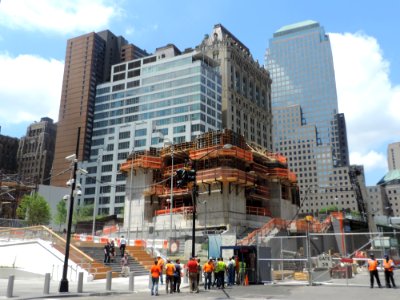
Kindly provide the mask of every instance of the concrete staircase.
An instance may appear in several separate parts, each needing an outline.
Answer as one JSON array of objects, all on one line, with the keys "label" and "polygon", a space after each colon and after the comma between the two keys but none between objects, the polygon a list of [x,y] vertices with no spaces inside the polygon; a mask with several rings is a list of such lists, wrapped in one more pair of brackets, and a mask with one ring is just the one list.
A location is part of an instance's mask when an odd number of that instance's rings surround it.
[{"label": "concrete staircase", "polygon": [[[109,263],[104,264],[104,255],[103,244],[93,244],[91,245],[81,245],[77,247],[86,254],[94,259],[96,266],[92,267],[93,272],[89,271],[91,273],[95,275],[95,279],[105,278],[107,271],[113,271],[113,277],[118,277],[121,272],[121,257],[117,248],[115,259]],[[129,259],[130,267],[131,272],[134,272],[136,276],[144,275],[148,275],[149,271],[131,255],[130,251],[127,251]]]}]

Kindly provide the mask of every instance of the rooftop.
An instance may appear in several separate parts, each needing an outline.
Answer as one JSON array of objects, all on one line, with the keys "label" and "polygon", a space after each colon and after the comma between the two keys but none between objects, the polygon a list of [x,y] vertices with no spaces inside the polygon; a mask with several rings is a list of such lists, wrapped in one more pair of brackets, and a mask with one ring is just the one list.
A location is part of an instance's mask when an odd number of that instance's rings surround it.
[{"label": "rooftop", "polygon": [[319,23],[315,21],[311,20],[308,20],[304,21],[288,25],[286,25],[277,30],[274,34],[274,37],[280,36],[286,34],[302,30],[314,27],[318,27],[319,25]]}]

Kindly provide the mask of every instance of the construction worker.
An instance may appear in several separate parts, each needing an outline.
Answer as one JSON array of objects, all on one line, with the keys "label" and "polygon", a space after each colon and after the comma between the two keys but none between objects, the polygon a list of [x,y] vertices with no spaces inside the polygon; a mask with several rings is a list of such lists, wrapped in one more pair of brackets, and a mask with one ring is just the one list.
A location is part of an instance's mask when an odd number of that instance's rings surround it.
[{"label": "construction worker", "polygon": [[240,285],[244,285],[245,281],[246,271],[246,263],[242,260],[240,260],[239,263],[239,283]]},{"label": "construction worker", "polygon": [[203,266],[204,278],[205,276],[204,283],[204,289],[207,290],[207,287],[210,291],[212,280],[212,274],[214,270],[214,266],[211,256],[210,258]]},{"label": "construction worker", "polygon": [[387,254],[384,257],[383,263],[384,271],[385,276],[386,288],[391,288],[391,287],[395,288],[396,286],[394,280],[393,273],[394,263],[392,259],[391,260]]},{"label": "construction worker", "polygon": [[158,261],[156,260],[155,259],[154,264],[151,268],[150,272],[152,280],[151,293],[152,297],[154,295],[156,296],[160,295],[158,293],[158,284],[161,271],[158,265]]},{"label": "construction worker", "polygon": [[382,287],[380,281],[377,268],[379,264],[379,263],[375,258],[374,254],[372,253],[370,254],[370,258],[368,261],[368,268],[370,275],[370,288],[373,288],[374,286],[374,276],[376,280],[379,287],[380,288]]},{"label": "construction worker", "polygon": [[180,293],[181,278],[182,274],[182,268],[180,263],[180,259],[176,259],[175,267],[174,278],[174,290],[172,291]]},{"label": "construction worker", "polygon": [[217,288],[221,288],[224,289],[225,287],[225,272],[227,269],[227,267],[221,256],[216,263],[215,271],[217,279]]},{"label": "construction worker", "polygon": [[170,293],[172,294],[174,290],[173,284],[174,282],[174,278],[175,266],[171,261],[170,259],[167,259],[167,264],[165,265],[166,281],[166,292],[167,294]]},{"label": "construction worker", "polygon": [[192,293],[194,292],[199,293],[199,289],[197,285],[197,284],[198,264],[196,259],[193,257],[191,257],[187,264],[187,268],[189,273],[189,284],[190,292]]},{"label": "construction worker", "polygon": [[160,282],[162,286],[163,284],[163,273],[164,265],[164,261],[161,257],[160,255],[158,256],[157,257],[158,265],[160,269],[161,273],[160,274]]},{"label": "construction worker", "polygon": [[233,255],[230,260],[228,262],[228,267],[227,265],[228,273],[228,286],[233,286],[235,282],[235,264],[236,266],[235,258]]}]

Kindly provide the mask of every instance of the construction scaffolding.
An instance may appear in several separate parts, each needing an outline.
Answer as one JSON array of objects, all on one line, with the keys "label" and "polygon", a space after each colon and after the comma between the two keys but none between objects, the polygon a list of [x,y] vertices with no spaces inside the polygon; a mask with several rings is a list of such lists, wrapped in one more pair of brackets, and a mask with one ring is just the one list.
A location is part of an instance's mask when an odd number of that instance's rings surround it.
[{"label": "construction scaffolding", "polygon": [[[235,196],[228,201],[234,201],[242,192],[245,198],[244,207],[240,210],[245,220],[247,215],[263,217],[262,224],[272,217],[280,217],[280,213],[273,210],[270,204],[273,194],[270,189],[280,189],[279,193],[273,193],[283,195],[281,201],[289,200],[294,206],[298,196],[297,179],[294,173],[290,172],[288,168],[286,158],[278,154],[255,149],[246,144],[245,139],[240,135],[230,130],[211,132],[200,135],[190,142],[181,143],[166,147],[159,150],[153,148],[148,151],[135,152],[121,165],[120,170],[129,174],[132,169],[135,173],[139,170],[153,170],[153,184],[143,189],[143,195],[151,198],[153,217],[169,214],[177,214],[186,215],[193,211],[192,194],[192,184],[182,188],[177,187],[176,173],[171,175],[171,169],[175,171],[179,169],[192,170],[195,164],[197,190],[200,196],[210,195],[216,192],[222,194],[226,192]],[[169,197],[173,194],[172,210]],[[172,165],[172,154],[174,164]],[[173,189],[171,194],[171,185]]]}]

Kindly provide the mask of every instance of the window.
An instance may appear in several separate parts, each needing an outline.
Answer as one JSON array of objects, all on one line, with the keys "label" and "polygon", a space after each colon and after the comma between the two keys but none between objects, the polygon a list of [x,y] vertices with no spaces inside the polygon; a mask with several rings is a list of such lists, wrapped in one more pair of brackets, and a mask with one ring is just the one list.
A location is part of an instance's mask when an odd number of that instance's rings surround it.
[{"label": "window", "polygon": [[118,144],[118,149],[128,149],[129,147],[129,141],[127,142],[122,142]]},{"label": "window", "polygon": [[173,132],[174,134],[179,133],[184,133],[186,130],[186,126],[184,125],[180,125],[182,126],[178,126],[173,128]]},{"label": "window", "polygon": [[126,132],[120,132],[119,135],[119,139],[123,139],[130,138],[130,132],[128,131]]},{"label": "window", "polygon": [[147,132],[147,129],[145,128],[143,129],[141,129],[135,130],[135,137],[146,136]]},{"label": "window", "polygon": [[146,139],[143,139],[139,140],[135,140],[135,147],[142,147],[146,146]]}]

